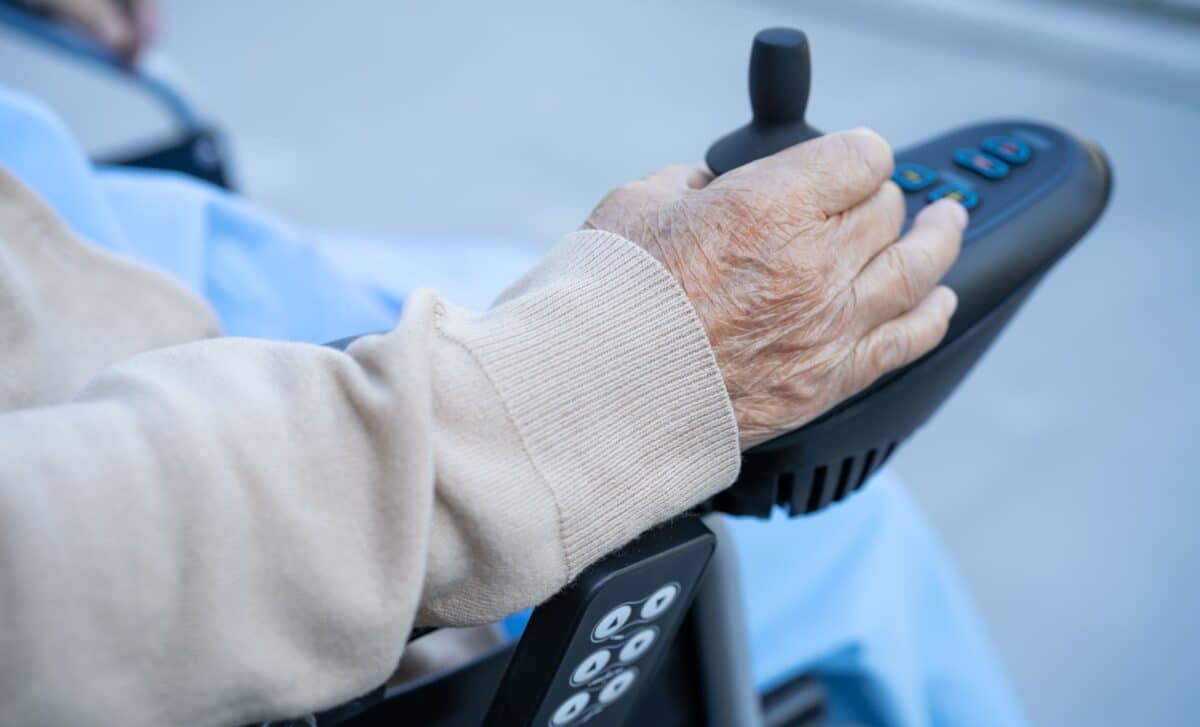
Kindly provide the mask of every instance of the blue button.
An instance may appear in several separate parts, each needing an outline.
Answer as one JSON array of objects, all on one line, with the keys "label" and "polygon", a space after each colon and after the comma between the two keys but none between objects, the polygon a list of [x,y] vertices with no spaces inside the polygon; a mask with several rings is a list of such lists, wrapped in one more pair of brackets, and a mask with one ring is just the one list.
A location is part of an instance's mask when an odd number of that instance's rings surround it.
[{"label": "blue button", "polygon": [[988,179],[997,180],[1004,178],[1009,173],[1009,168],[1006,163],[976,149],[964,148],[955,152],[954,157],[955,163]]},{"label": "blue button", "polygon": [[908,192],[915,192],[924,189],[932,184],[937,178],[936,172],[922,165],[910,162],[897,163],[892,179],[904,190]]},{"label": "blue button", "polygon": [[1018,165],[1026,163],[1031,157],[1031,149],[1024,141],[1012,136],[992,136],[983,140],[980,148],[1010,164]]},{"label": "blue button", "polygon": [[949,198],[958,202],[963,205],[965,209],[970,210],[974,209],[978,204],[980,200],[979,195],[974,191],[964,186],[956,184],[945,184],[933,190],[928,196],[928,201],[933,202],[943,198]]}]

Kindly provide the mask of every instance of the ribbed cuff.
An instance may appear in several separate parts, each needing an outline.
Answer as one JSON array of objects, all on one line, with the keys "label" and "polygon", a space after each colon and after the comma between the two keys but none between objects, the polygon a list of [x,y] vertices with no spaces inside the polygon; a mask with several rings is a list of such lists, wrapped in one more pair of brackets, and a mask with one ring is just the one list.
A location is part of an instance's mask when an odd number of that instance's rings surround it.
[{"label": "ribbed cuff", "polygon": [[535,269],[507,291],[492,309],[478,317],[453,317],[446,332],[473,352],[503,399],[532,461],[557,504],[568,577],[655,524],[708,497],[734,480],[741,462],[736,419],[704,329],[678,283],[653,257],[623,237],[599,231],[581,231],[567,236]]}]

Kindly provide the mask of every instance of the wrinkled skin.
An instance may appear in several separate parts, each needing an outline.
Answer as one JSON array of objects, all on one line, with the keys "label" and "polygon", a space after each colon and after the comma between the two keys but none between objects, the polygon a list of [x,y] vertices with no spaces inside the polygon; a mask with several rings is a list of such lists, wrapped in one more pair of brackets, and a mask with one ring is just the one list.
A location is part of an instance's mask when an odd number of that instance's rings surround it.
[{"label": "wrinkled skin", "polygon": [[708,335],[736,414],[743,449],[799,427],[889,372],[922,356],[943,338],[957,302],[954,292],[937,284],[957,257],[968,214],[959,204],[945,199],[924,209],[904,238],[898,238],[904,219],[903,192],[890,180],[894,161],[887,143],[872,131],[857,129],[821,137],[736,169],[715,180],[702,167],[674,166],[612,191],[594,211],[583,227],[618,233],[643,247],[673,274],[692,303]]}]

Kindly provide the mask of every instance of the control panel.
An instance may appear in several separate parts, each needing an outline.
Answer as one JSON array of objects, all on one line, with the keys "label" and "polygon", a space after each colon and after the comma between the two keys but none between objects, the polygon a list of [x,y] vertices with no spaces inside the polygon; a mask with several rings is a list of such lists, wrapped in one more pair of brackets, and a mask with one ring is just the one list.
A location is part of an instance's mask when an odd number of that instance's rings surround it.
[{"label": "control panel", "polygon": [[965,241],[978,236],[978,231],[997,222],[1058,181],[1069,162],[1069,140],[1063,138],[1060,132],[1032,122],[1013,121],[983,123],[947,133],[897,154],[893,180],[905,193],[909,219],[927,204],[943,198],[954,199],[971,212],[971,222]]},{"label": "control panel", "polygon": [[623,549],[591,566],[569,587],[535,610],[509,665],[485,724],[489,727],[532,725],[539,727],[564,727],[586,723],[589,727],[615,727],[626,723],[639,695],[676,636],[715,548],[715,536],[697,517],[685,517],[654,528]]}]

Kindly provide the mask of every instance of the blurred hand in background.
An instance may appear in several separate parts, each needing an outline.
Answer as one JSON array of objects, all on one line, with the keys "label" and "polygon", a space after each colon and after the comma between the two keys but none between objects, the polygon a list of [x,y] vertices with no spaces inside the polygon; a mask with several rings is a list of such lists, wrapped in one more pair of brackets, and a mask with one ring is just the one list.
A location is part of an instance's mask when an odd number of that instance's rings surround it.
[{"label": "blurred hand in background", "polygon": [[23,5],[78,29],[116,54],[128,65],[132,65],[140,54],[153,40],[157,30],[158,14],[158,0],[18,0],[17,5]]}]

